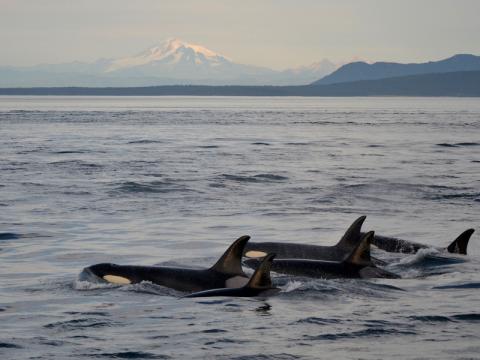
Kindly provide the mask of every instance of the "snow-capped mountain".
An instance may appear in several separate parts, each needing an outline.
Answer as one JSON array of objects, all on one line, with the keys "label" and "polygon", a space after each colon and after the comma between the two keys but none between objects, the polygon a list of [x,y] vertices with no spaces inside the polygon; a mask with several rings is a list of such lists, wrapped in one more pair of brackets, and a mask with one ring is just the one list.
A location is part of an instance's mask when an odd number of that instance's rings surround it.
[{"label": "snow-capped mountain", "polygon": [[149,65],[165,65],[176,66],[183,63],[191,65],[205,65],[213,67],[232,62],[231,60],[200,45],[196,45],[183,42],[178,39],[169,39],[159,46],[155,46],[135,56],[123,58],[117,60],[113,60],[110,65],[105,71],[110,72]]},{"label": "snow-capped mountain", "polygon": [[245,84],[254,82],[257,77],[269,77],[276,73],[272,70],[265,68],[235,63],[227,57],[217,53],[200,45],[187,43],[177,39],[170,39],[157,46],[153,47],[135,56],[112,60],[105,70],[106,75],[120,77],[150,77],[168,79],[173,79],[168,83],[197,84],[224,84],[241,83]]},{"label": "snow-capped mountain", "polygon": [[310,65],[282,71],[276,71],[268,68],[237,63],[225,56],[200,45],[192,44],[176,39],[169,39],[158,45],[150,48],[136,55],[117,59],[101,59],[92,63],[75,62],[62,64],[46,64],[29,67],[0,67],[0,87],[35,86],[141,86],[187,84],[220,85],[294,85],[307,84],[333,72],[337,68],[334,64],[326,60]]}]

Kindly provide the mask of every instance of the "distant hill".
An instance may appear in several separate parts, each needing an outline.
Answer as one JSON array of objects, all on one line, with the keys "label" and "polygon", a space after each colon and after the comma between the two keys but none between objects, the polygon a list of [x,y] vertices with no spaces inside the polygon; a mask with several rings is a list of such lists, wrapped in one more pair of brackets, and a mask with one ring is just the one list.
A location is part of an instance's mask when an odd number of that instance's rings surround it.
[{"label": "distant hill", "polygon": [[403,76],[433,73],[442,73],[464,71],[480,71],[480,56],[465,54],[459,54],[444,60],[431,62],[405,64],[389,62],[378,62],[371,64],[363,62],[355,62],[344,65],[332,73],[311,84],[313,85],[323,85],[356,81],[367,80],[375,80],[379,79]]},{"label": "distant hill", "polygon": [[114,96],[158,96],[169,95],[192,96],[459,96],[480,97],[480,71],[466,71],[458,72],[414,75],[388,78],[377,80],[369,80],[323,85],[289,86],[203,86],[197,85],[173,86],[133,87],[91,88],[74,87],[46,88],[0,88],[0,95],[83,95]]}]

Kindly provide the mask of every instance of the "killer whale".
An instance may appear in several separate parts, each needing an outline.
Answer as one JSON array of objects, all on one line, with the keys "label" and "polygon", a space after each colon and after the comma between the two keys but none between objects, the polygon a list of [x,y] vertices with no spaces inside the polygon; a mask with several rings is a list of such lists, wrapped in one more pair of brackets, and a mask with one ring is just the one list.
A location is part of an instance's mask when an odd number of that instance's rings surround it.
[{"label": "killer whale", "polygon": [[227,288],[238,288],[248,283],[249,279],[247,275],[243,272],[241,261],[244,248],[250,237],[245,235],[239,238],[234,242],[230,246],[215,264],[211,268],[197,270],[193,269],[172,267],[139,266],[129,265],[120,265],[108,263],[104,263],[93,265],[83,269],[79,276],[79,280],[87,280],[93,277],[102,281],[119,284],[126,284],[139,283],[143,281],[148,281],[153,283],[180,291],[189,292],[196,292],[210,289]]},{"label": "killer whale", "polygon": [[[338,243],[333,246],[325,246],[306,244],[285,243],[279,242],[250,242],[246,245],[244,256],[252,258],[262,258],[268,253],[275,253],[278,259],[289,258],[308,259],[334,261],[339,261],[343,259],[360,240],[367,233],[361,232],[361,228],[367,216],[361,216],[352,223]],[[431,248],[431,246],[397,238],[384,236],[375,234],[372,240],[371,244],[382,250],[389,252],[414,253],[423,248]],[[466,255],[468,243],[470,238],[474,232],[474,229],[467,229],[445,248],[436,248],[451,253]],[[372,256],[371,258],[376,265],[385,265],[385,262]]]},{"label": "killer whale", "polygon": [[[278,273],[319,278],[401,278],[398,275],[382,269],[375,266],[370,255],[370,244],[374,236],[374,232],[372,231],[365,234],[361,240],[353,250],[342,261],[331,261],[307,259],[277,259],[272,262],[271,270]],[[252,258],[245,261],[246,265],[253,268],[257,268],[260,260]]]},{"label": "killer whale", "polygon": [[346,231],[338,243],[333,246],[326,246],[276,242],[258,242],[248,243],[245,247],[245,251],[244,256],[252,258],[261,258],[268,253],[275,253],[278,259],[292,259],[296,258],[301,259],[309,259],[331,261],[341,261],[351,252],[354,247],[356,247],[363,236],[361,233],[361,228],[367,216],[361,216],[354,221]]},{"label": "killer whale", "polygon": [[[433,247],[431,246],[397,238],[375,235],[371,244],[387,252],[406,253],[417,253],[420,249],[431,248]],[[434,247],[439,250],[446,251],[450,253],[466,255],[468,243],[475,230],[473,229],[468,229],[463,232],[452,242],[446,248]]]},{"label": "killer whale", "polygon": [[270,275],[270,270],[275,254],[268,254],[262,261],[246,285],[238,288],[228,288],[214,289],[197,292],[185,296],[186,298],[203,297],[225,296],[246,297],[269,296],[274,294],[280,291],[280,289],[273,286]]}]

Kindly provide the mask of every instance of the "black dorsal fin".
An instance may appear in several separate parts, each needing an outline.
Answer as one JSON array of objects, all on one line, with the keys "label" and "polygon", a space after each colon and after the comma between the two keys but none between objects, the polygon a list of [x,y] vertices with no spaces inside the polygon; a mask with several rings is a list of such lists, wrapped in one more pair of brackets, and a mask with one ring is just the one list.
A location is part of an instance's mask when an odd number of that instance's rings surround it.
[{"label": "black dorsal fin", "polygon": [[345,258],[344,262],[356,265],[367,266],[374,266],[371,260],[370,251],[370,245],[372,240],[374,236],[374,231],[369,231],[371,232],[366,233],[361,240],[349,255]]},{"label": "black dorsal fin", "polygon": [[340,240],[335,246],[336,247],[347,250],[357,246],[362,237],[361,232],[361,228],[367,216],[361,216],[354,221],[347,230],[343,236]]},{"label": "black dorsal fin", "polygon": [[271,253],[266,256],[262,261],[254,273],[245,287],[259,289],[265,289],[272,288],[272,284],[270,275],[270,271],[271,267],[275,254]]},{"label": "black dorsal fin", "polygon": [[473,229],[467,229],[467,230],[460,234],[447,248],[448,253],[453,253],[465,255],[467,254],[467,248],[470,237],[471,237],[475,230]]},{"label": "black dorsal fin", "polygon": [[215,264],[210,269],[219,272],[234,275],[246,276],[243,271],[241,263],[243,251],[246,244],[250,238],[247,234],[239,238],[233,242],[230,246]]}]

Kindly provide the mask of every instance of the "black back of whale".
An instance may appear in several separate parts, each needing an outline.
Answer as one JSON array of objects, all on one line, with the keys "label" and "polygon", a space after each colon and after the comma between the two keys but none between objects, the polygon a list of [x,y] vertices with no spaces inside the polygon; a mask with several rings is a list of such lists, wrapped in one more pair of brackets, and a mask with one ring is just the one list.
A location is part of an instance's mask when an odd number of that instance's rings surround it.
[{"label": "black back of whale", "polygon": [[195,293],[185,296],[186,298],[199,297],[227,296],[244,297],[250,297],[271,295],[279,291],[279,289],[272,286],[272,283],[270,275],[270,270],[275,254],[268,254],[262,261],[246,285],[238,288],[224,288],[207,290]]},{"label": "black back of whale", "polygon": [[[370,251],[370,244],[375,232],[368,232],[361,240],[353,250],[342,261],[330,261],[306,259],[277,259],[273,261],[271,268],[272,271],[285,274],[318,278],[369,278],[373,277],[390,278],[399,278],[399,276],[375,266],[371,260]],[[254,259],[249,259],[245,261],[246,265],[256,268],[258,265],[258,260]]]},{"label": "black back of whale", "polygon": [[82,273],[86,275],[92,274],[102,279],[106,276],[112,276],[121,277],[127,279],[132,283],[138,283],[145,281],[177,290],[190,292],[210,289],[230,287],[229,281],[232,281],[232,286],[239,287],[238,283],[243,284],[248,283],[248,278],[243,271],[241,263],[241,259],[245,244],[249,241],[250,236],[242,236],[233,243],[216,263],[211,268],[198,270],[185,268],[145,266],[123,265],[119,265],[107,263],[98,264],[85,268]]},{"label": "black back of whale", "polygon": [[275,253],[278,259],[292,259],[296,258],[301,259],[312,259],[330,261],[340,261],[344,259],[360,241],[364,234],[361,234],[361,228],[367,216],[361,216],[352,223],[338,243],[333,246],[326,246],[303,244],[297,244],[277,242],[260,242],[248,243],[245,248],[245,254],[248,258],[248,252],[253,251],[260,251],[266,253]]},{"label": "black back of whale", "polygon": [[[417,253],[420,249],[431,248],[431,246],[397,238],[376,235],[372,241],[372,244],[381,249],[388,252],[407,253]],[[440,250],[445,250],[451,253],[466,255],[467,253],[467,248],[470,238],[474,232],[474,229],[468,229],[463,232],[449,245],[445,248],[436,248]]]}]

